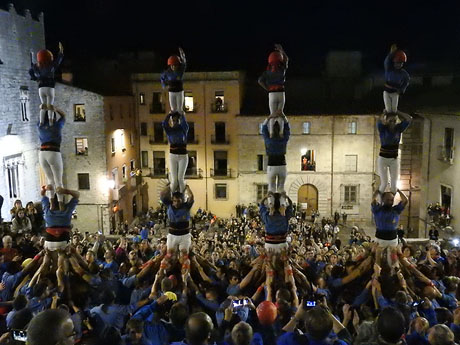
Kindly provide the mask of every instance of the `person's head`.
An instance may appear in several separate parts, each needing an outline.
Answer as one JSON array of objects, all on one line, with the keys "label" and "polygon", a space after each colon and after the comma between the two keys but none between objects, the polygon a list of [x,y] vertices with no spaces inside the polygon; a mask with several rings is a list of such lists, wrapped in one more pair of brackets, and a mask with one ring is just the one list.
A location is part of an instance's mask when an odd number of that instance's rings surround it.
[{"label": "person's head", "polygon": [[173,55],[169,57],[167,62],[170,69],[174,71],[178,69],[180,66],[180,59],[177,55]]},{"label": "person's head", "polygon": [[36,315],[30,322],[27,328],[27,345],[70,345],[75,343],[75,332],[73,323],[68,312],[62,309],[48,309]]},{"label": "person's head", "polygon": [[184,201],[184,197],[182,193],[178,192],[174,192],[172,195],[172,206],[177,209],[181,207]]},{"label": "person's head", "polygon": [[13,242],[12,237],[8,235],[7,235],[2,238],[3,246],[3,247],[8,249],[11,248],[12,248]]},{"label": "person's head", "polygon": [[126,331],[132,343],[137,344],[135,343],[140,343],[140,342],[142,338],[144,327],[144,323],[142,320],[136,319],[131,319],[127,322],[126,327]]},{"label": "person's head", "polygon": [[18,199],[16,200],[15,200],[14,204],[14,208],[17,210],[22,208],[23,207],[22,205],[22,201]]},{"label": "person's head", "polygon": [[231,335],[233,345],[249,345],[251,342],[253,335],[253,330],[251,326],[247,323],[243,321],[241,321],[235,325],[232,330]]},{"label": "person's head", "polygon": [[413,248],[410,246],[403,246],[402,250],[403,254],[403,255],[405,258],[409,258],[409,257],[413,256]]},{"label": "person's head", "polygon": [[390,192],[384,192],[382,196],[383,205],[386,207],[392,207],[394,202],[394,194]]},{"label": "person's head", "polygon": [[288,289],[284,288],[281,288],[277,290],[275,297],[277,302],[281,300],[290,301],[291,301],[291,293]]},{"label": "person's head", "polygon": [[377,330],[379,335],[383,340],[387,342],[394,343],[398,342],[402,336],[405,332],[405,320],[403,314],[398,310],[392,307],[389,307],[382,310],[379,315],[377,321]]},{"label": "person's head", "polygon": [[319,341],[325,339],[329,335],[332,330],[333,322],[330,314],[324,308],[320,307],[314,307],[306,313],[305,324],[306,333],[314,339]]},{"label": "person's head", "polygon": [[216,289],[216,288],[211,287],[206,290],[205,297],[208,300],[213,301],[217,301],[218,297],[218,293]]},{"label": "person's head", "polygon": [[423,335],[426,333],[429,328],[429,323],[427,319],[423,317],[416,317],[418,318],[414,319],[412,326],[415,331],[420,334]]},{"label": "person's head", "polygon": [[38,298],[41,299],[42,299],[46,298],[47,292],[47,284],[43,282],[40,282],[33,286],[33,296]]},{"label": "person's head", "polygon": [[88,264],[94,262],[95,260],[95,255],[93,251],[92,250],[88,250],[86,253],[85,258]]},{"label": "person's head", "polygon": [[430,329],[428,335],[428,340],[430,345],[450,345],[454,344],[454,335],[452,331],[445,325],[437,324]]},{"label": "person's head", "polygon": [[112,250],[106,250],[104,254],[104,257],[106,261],[111,260],[113,260],[114,256],[114,254]]},{"label": "person's head", "polygon": [[396,125],[396,116],[393,114],[389,114],[391,115],[386,115],[386,125],[392,132],[395,129]]},{"label": "person's head", "polygon": [[138,253],[136,251],[132,250],[131,250],[128,255],[129,261],[133,263],[136,263],[138,259]]},{"label": "person's head", "polygon": [[449,325],[453,322],[453,313],[448,309],[444,307],[440,307],[442,308],[437,308],[435,309],[437,322],[440,324],[444,324]]},{"label": "person's head", "polygon": [[171,291],[173,288],[173,281],[167,277],[166,277],[162,279],[161,284],[161,290],[162,292]]},{"label": "person's head", "polygon": [[182,303],[176,303],[174,304],[173,304],[170,310],[169,315],[170,320],[173,325],[178,328],[183,328],[189,315],[188,313],[188,309],[186,305]]},{"label": "person's head", "polygon": [[72,236],[72,245],[77,246],[75,245],[79,244],[80,240],[80,238],[78,234],[76,234]]},{"label": "person's head", "polygon": [[209,315],[203,312],[193,313],[188,319],[185,327],[186,333],[186,337],[188,345],[197,345],[206,344],[211,335],[213,328],[213,324],[212,320]]},{"label": "person's head", "polygon": [[331,254],[329,258],[330,262],[330,264],[335,265],[338,263],[338,258],[337,254]]},{"label": "person's head", "polygon": [[25,295],[21,294],[19,294],[13,301],[13,308],[16,312],[17,311],[24,309],[27,305],[28,301]]},{"label": "person's head", "polygon": [[33,202],[31,201],[27,203],[26,206],[26,210],[29,212],[31,212],[35,210],[35,207]]},{"label": "person's head", "polygon": [[178,112],[174,112],[170,114],[170,123],[171,127],[174,127],[180,124],[180,120],[181,114]]},{"label": "person's head", "polygon": [[25,216],[25,209],[23,208],[21,208],[17,210],[16,216],[21,219],[23,219]]},{"label": "person's head", "polygon": [[234,285],[238,284],[240,280],[240,276],[238,272],[234,270],[229,270],[227,274],[227,277],[230,285]]},{"label": "person's head", "polygon": [[103,305],[102,309],[105,314],[107,311],[107,307],[111,305],[115,302],[116,296],[113,290],[109,289],[106,289],[102,291],[101,297],[101,301]]}]

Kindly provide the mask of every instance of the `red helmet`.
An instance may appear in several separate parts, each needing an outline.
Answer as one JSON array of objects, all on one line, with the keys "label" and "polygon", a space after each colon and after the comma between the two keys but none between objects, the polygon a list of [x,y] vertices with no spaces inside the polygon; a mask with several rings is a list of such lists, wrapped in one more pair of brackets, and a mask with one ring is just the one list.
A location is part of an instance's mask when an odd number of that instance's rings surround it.
[{"label": "red helmet", "polygon": [[256,310],[256,311],[260,324],[265,326],[272,325],[276,319],[277,315],[277,310],[276,305],[269,301],[262,301],[258,306]]},{"label": "red helmet", "polygon": [[276,51],[275,51],[271,53],[270,54],[268,58],[268,63],[271,64],[277,64],[283,61],[283,56],[280,52]]},{"label": "red helmet", "polygon": [[404,51],[400,50],[397,50],[394,54],[393,58],[393,62],[402,63],[406,63],[407,61],[407,57]]},{"label": "red helmet", "polygon": [[53,60],[53,55],[51,51],[44,49],[37,52],[37,62],[41,63],[42,64],[48,64],[52,62]]},{"label": "red helmet", "polygon": [[167,62],[168,66],[175,65],[180,65],[180,60],[178,56],[177,55],[173,55],[169,57]]}]

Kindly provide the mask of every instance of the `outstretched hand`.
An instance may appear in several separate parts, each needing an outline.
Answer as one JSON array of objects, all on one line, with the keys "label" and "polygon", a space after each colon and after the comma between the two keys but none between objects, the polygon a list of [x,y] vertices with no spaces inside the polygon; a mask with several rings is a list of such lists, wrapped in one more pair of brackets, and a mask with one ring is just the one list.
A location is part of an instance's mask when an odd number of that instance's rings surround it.
[{"label": "outstretched hand", "polygon": [[61,42],[59,42],[59,52],[62,54],[64,50],[63,46]]},{"label": "outstretched hand", "polygon": [[396,51],[398,49],[397,44],[393,43],[395,44],[392,44],[390,48],[390,52],[392,53]]}]

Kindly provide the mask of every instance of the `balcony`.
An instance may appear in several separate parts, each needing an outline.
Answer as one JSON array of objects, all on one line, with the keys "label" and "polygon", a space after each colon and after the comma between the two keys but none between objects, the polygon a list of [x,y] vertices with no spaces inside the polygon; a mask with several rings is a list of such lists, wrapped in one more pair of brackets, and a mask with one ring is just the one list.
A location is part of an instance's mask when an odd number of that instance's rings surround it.
[{"label": "balcony", "polygon": [[228,105],[225,101],[224,103],[212,103],[211,106],[211,113],[227,113],[228,111]]},{"label": "balcony", "polygon": [[168,175],[168,169],[164,168],[150,168],[150,172],[149,176],[152,178],[166,178]]},{"label": "balcony", "polygon": [[149,143],[152,145],[159,145],[168,144],[168,141],[166,136],[160,136],[162,137],[151,135],[149,137]]},{"label": "balcony", "polygon": [[149,107],[150,114],[164,114],[165,112],[165,105],[162,103],[151,103],[150,102]]},{"label": "balcony", "polygon": [[232,178],[232,169],[210,169],[210,176],[216,179],[225,179]]},{"label": "balcony", "polygon": [[229,136],[228,135],[222,136],[211,135],[211,143],[214,144],[222,144],[226,145],[230,144]]},{"label": "balcony", "polygon": [[187,140],[187,144],[197,144],[199,143],[198,136],[196,135],[194,135],[193,138],[188,137]]},{"label": "balcony", "polygon": [[130,180],[131,187],[134,188],[142,184],[142,176],[132,176]]},{"label": "balcony", "polygon": [[116,201],[120,200],[126,195],[127,191],[127,189],[125,185],[120,185],[119,188],[116,188],[112,189],[112,200]]},{"label": "balcony", "polygon": [[197,169],[196,167],[192,167],[194,168],[187,169],[185,175],[186,178],[191,179],[199,179],[203,178],[202,171],[202,169]]},{"label": "balcony", "polygon": [[451,165],[454,163],[455,147],[438,146],[438,160],[442,161]]}]

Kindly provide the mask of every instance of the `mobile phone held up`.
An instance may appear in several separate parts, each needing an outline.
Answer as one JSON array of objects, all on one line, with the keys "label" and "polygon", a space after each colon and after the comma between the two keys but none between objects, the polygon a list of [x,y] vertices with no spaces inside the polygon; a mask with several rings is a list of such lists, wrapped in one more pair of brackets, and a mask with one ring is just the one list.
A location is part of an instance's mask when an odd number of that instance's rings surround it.
[{"label": "mobile phone held up", "polygon": [[233,305],[234,312],[236,309],[237,311],[237,309],[247,305],[248,304],[248,300],[246,299],[242,299],[238,300],[234,300],[232,301]]},{"label": "mobile phone held up", "polygon": [[304,307],[307,308],[312,308],[316,306],[317,304],[317,302],[313,300],[306,300],[304,304]]},{"label": "mobile phone held up", "polygon": [[24,344],[27,340],[27,334],[25,330],[12,330],[13,338],[16,341],[24,342]]}]

